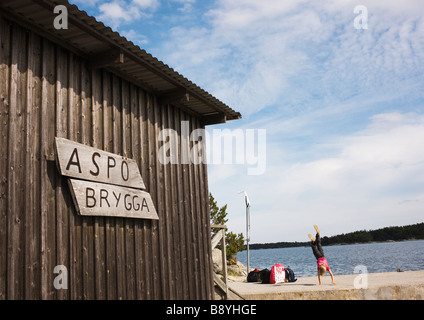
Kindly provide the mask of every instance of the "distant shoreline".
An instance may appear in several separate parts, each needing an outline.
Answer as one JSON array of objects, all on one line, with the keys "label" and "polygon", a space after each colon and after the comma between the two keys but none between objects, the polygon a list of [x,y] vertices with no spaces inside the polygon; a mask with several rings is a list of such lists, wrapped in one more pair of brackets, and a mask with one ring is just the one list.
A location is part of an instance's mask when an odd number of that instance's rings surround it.
[{"label": "distant shoreline", "polygon": [[[329,237],[323,236],[321,241],[323,246],[339,245],[362,244],[373,243],[396,242],[405,241],[424,240],[424,223],[420,223],[416,224],[404,226],[389,227],[373,230],[365,230],[357,231],[345,234],[341,234]],[[266,243],[250,244],[248,248],[254,250],[261,249],[289,248],[291,247],[310,247],[310,241],[306,241],[304,242],[284,242]]]},{"label": "distant shoreline", "polygon": [[[424,239],[405,239],[401,240],[394,240],[374,241],[365,242],[345,243],[336,243],[322,246],[335,246],[350,245],[365,244],[384,243],[388,243],[392,242],[397,243],[397,242],[418,241],[423,241]],[[302,245],[296,245],[284,247],[277,247],[257,248],[252,248],[252,246],[256,246],[258,244],[253,244],[249,245],[249,249],[253,250],[268,249],[275,249],[295,247],[310,247],[310,242],[306,243],[308,244]],[[242,250],[245,251],[247,250]]]}]

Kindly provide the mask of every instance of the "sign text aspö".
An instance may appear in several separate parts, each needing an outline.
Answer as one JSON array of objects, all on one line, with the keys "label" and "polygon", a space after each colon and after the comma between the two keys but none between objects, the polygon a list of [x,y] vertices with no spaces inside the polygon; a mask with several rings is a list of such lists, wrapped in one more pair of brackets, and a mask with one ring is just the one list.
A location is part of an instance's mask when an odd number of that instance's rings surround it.
[{"label": "sign text asp\u00f6", "polygon": [[126,158],[62,138],[56,138],[57,158],[58,164],[62,175],[80,179],[117,185],[141,189],[146,189],[140,174],[137,164],[135,160]]}]

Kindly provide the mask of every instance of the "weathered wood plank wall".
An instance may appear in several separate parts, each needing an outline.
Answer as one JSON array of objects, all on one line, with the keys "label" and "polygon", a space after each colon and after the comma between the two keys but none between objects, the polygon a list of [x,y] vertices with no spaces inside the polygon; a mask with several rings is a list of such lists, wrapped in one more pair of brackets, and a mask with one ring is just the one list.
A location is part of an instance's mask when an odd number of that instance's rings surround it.
[{"label": "weathered wood plank wall", "polygon": [[[172,128],[181,133],[181,121],[189,120],[191,130],[201,127],[199,120],[170,105],[160,106],[155,96],[104,70],[90,70],[86,60],[0,16],[0,282],[0,299],[211,299],[213,295],[213,283],[211,269],[207,174],[205,165],[161,165],[158,160],[160,144],[157,139],[160,129]],[[84,217],[77,215],[65,177],[60,176],[54,160],[54,136],[62,137],[137,160],[147,190],[152,196],[160,221],[150,220],[105,217]],[[55,278],[54,267],[62,264],[68,269],[68,289],[56,290],[53,284]]]}]

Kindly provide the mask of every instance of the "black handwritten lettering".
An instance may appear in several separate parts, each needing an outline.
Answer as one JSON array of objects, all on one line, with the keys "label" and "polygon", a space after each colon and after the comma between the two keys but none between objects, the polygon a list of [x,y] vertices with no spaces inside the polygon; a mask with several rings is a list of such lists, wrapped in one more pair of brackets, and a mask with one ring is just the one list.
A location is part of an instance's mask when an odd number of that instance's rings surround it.
[{"label": "black handwritten lettering", "polygon": [[131,196],[130,194],[126,194],[124,198],[124,201],[125,209],[129,211],[132,209],[132,205],[130,201],[127,202],[127,198]]},{"label": "black handwritten lettering", "polygon": [[[95,198],[95,190],[91,188],[87,187],[86,190],[86,207],[88,208],[92,208],[96,206],[96,202],[97,202]],[[91,199],[93,200],[93,204],[89,204],[89,199]],[[92,194],[89,194],[89,190],[90,192]]]},{"label": "black handwritten lettering", "polygon": [[[77,148],[74,148],[73,152],[70,158],[66,167],[66,171],[67,169],[68,171],[71,165],[76,165],[78,167],[79,173],[82,173],[79,159],[78,152]],[[74,160],[73,162],[74,155],[76,158],[76,163]]]},{"label": "black handwritten lettering", "polygon": [[[110,178],[110,168],[112,168],[116,166],[116,160],[112,157],[108,156],[108,163],[107,174],[107,178]],[[111,161],[111,160],[113,161],[113,166]]]},{"label": "black handwritten lettering", "polygon": [[147,202],[145,198],[143,198],[141,211],[143,211],[144,206],[146,208],[148,212],[150,212]]},{"label": "black handwritten lettering", "polygon": [[102,207],[102,200],[105,200],[108,206],[109,208],[110,206],[110,205],[107,199],[108,195],[108,191],[104,189],[101,189],[100,192],[100,207]]},{"label": "black handwritten lettering", "polygon": [[135,199],[139,197],[136,195],[134,195],[132,201],[133,209],[137,211],[140,209],[140,205],[139,203],[135,203]]},{"label": "black handwritten lettering", "polygon": [[90,171],[90,175],[91,174],[94,176],[98,176],[100,172],[99,166],[98,165],[95,160],[96,155],[97,157],[101,157],[101,156],[98,152],[94,152],[96,153],[93,153],[92,157],[92,161],[95,166],[97,169],[96,173],[95,171],[94,173],[91,169]]},{"label": "black handwritten lettering", "polygon": [[[122,178],[124,181],[128,181],[129,177],[129,169],[128,165],[126,161],[122,161],[121,168],[121,174]],[[124,175],[124,165],[125,163],[126,171],[126,178]]]},{"label": "black handwritten lettering", "polygon": [[113,194],[116,200],[116,206],[117,208],[120,200],[121,194],[120,192],[118,197],[117,195],[116,195],[114,191],[113,190]]}]

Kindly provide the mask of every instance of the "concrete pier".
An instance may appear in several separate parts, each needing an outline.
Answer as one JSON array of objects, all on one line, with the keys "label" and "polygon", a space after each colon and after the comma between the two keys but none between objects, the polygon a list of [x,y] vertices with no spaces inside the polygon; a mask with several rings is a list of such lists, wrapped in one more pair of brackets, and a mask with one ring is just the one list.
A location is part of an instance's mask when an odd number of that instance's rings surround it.
[{"label": "concrete pier", "polygon": [[259,283],[237,282],[229,282],[229,287],[247,300],[424,300],[424,271],[409,271],[407,272],[397,272],[342,275],[335,275],[335,285],[331,285],[331,279],[328,275],[323,277],[322,285],[316,285],[318,281],[317,277],[306,277],[300,278],[294,283],[263,284]]}]

